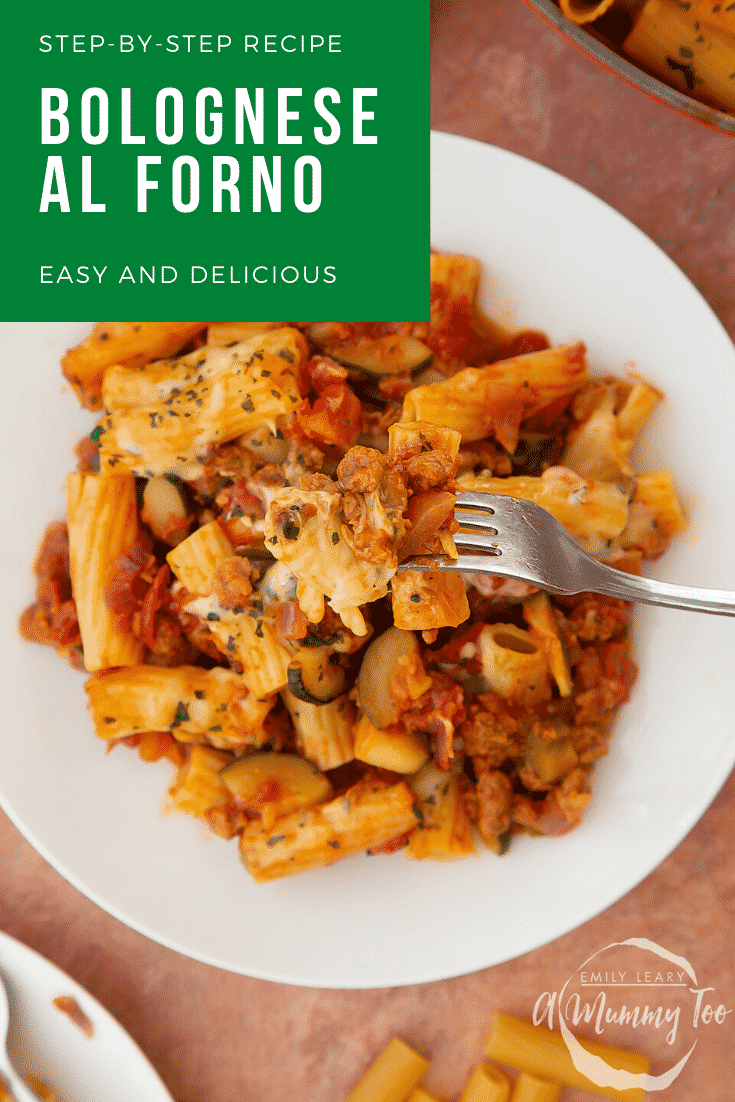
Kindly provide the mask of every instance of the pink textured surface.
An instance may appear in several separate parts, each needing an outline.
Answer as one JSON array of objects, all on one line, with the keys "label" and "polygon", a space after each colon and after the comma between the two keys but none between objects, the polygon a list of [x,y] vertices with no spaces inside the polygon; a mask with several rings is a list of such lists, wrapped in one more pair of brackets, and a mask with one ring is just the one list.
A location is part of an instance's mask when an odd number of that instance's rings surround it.
[{"label": "pink textured surface", "polygon": [[[478,1060],[491,1016],[498,1008],[528,1018],[540,993],[557,988],[591,953],[614,941],[644,936],[689,959],[699,977],[729,1009],[735,1007],[733,954],[735,875],[732,848],[735,800],[733,776],[703,818],[671,856],[639,886],[602,915],[568,935],[513,962],[454,980],[412,988],[347,992],[297,989],[226,974],[153,944],[99,910],[49,868],[0,814],[0,928],[43,953],[89,989],[130,1031],[180,1102],[340,1102],[390,1036],[399,1035],[433,1058],[426,1087],[444,1100],[455,1099]],[[517,0],[449,0],[434,7],[432,78],[434,127],[491,142],[544,164],[580,183],[626,215],[663,247],[700,289],[735,338],[735,141],[675,115],[596,66]],[[735,1095],[734,1012],[722,1024],[700,1029],[697,1046],[683,1074],[660,1096],[663,1102],[733,1102]],[[668,1066],[664,1038],[652,1054],[656,1071]],[[565,1102],[581,1102],[590,1095],[568,1090]],[[620,1034],[621,1043],[634,1044],[633,1036]],[[461,938],[462,914],[457,914],[457,936]]]}]

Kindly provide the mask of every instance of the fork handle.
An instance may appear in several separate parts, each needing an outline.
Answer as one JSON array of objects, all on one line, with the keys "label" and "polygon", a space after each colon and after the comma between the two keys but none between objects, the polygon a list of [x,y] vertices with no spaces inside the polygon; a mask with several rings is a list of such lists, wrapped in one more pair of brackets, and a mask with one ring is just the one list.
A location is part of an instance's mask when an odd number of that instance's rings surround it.
[{"label": "fork handle", "polygon": [[591,591],[613,597],[656,605],[730,616],[735,616],[735,592],[700,588],[674,584],[625,573],[595,561],[594,584],[584,587]]}]

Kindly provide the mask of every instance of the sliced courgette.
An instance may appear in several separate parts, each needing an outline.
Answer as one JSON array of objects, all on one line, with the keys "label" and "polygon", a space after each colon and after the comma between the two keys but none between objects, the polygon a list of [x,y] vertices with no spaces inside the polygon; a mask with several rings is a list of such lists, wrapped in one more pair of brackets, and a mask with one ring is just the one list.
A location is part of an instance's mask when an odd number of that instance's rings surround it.
[{"label": "sliced courgette", "polygon": [[225,767],[219,774],[220,779],[239,803],[246,806],[257,798],[262,802],[270,804],[278,817],[327,800],[333,791],[330,781],[314,764],[295,754],[268,752],[257,752],[240,759]]},{"label": "sliced courgette", "polygon": [[399,711],[392,697],[391,680],[402,665],[406,665],[415,656],[418,660],[419,675],[426,684],[416,686],[424,692],[430,685],[420,660],[420,647],[416,635],[411,631],[392,627],[375,639],[366,650],[361,666],[357,684],[360,707],[373,725],[381,730],[397,722],[399,718]]},{"label": "sliced courgette", "polygon": [[428,367],[433,359],[433,354],[429,348],[414,337],[389,335],[377,338],[343,342],[325,347],[324,353],[349,369],[356,370],[375,376],[382,377],[406,372],[413,373]]},{"label": "sliced courgette", "polygon": [[346,689],[346,681],[344,669],[330,661],[333,652],[329,648],[311,646],[299,648],[289,666],[287,672],[289,690],[298,700],[317,705],[327,703],[344,693]]}]

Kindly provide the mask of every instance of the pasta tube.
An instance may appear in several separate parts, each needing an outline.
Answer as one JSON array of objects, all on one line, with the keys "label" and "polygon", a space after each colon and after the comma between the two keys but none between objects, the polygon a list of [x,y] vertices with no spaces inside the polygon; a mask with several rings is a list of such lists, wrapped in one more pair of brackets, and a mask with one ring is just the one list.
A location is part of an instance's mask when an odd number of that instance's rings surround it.
[{"label": "pasta tube", "polygon": [[393,616],[395,627],[408,630],[422,630],[447,626],[457,626],[469,618],[470,610],[462,577],[459,573],[406,570],[396,574],[391,580]]},{"label": "pasta tube", "polygon": [[[242,666],[244,681],[256,698],[268,697],[284,688],[288,681],[288,666],[291,656],[280,642],[274,625],[253,609],[241,613],[220,611],[217,620],[207,620],[207,625],[217,641],[220,650],[230,658],[238,660]],[[196,602],[186,605],[186,612],[198,607]]]},{"label": "pasta tube", "polygon": [[[463,581],[458,574],[411,571],[394,575],[391,582],[394,623],[399,628],[410,630],[426,630],[446,626],[456,626],[469,617],[470,612]],[[389,427],[389,454],[403,460],[430,450],[452,458],[457,456],[461,441],[460,432],[423,421],[403,421]],[[456,558],[457,552],[451,535],[447,531],[438,533],[443,546],[443,553]]]},{"label": "pasta tube", "polygon": [[115,410],[97,426],[102,474],[124,471],[148,477],[170,473],[187,480],[197,478],[203,469],[199,460],[209,446],[231,440],[266,423],[274,429],[277,417],[292,413],[300,398],[292,369],[303,359],[305,343],[300,331],[284,328],[265,335],[269,342],[261,338],[210,353],[211,371],[201,372],[187,389],[178,393],[178,386],[168,396],[134,408]]},{"label": "pasta tube", "polygon": [[657,558],[665,551],[672,536],[682,531],[686,526],[686,521],[670,472],[664,470],[637,477],[635,494],[629,508],[628,520],[618,542],[623,549],[640,548],[646,557]]},{"label": "pasta tube", "polygon": [[228,789],[219,778],[220,771],[233,761],[232,756],[207,746],[194,745],[189,748],[187,761],[181,767],[173,784],[169,790],[169,806],[173,809],[205,819],[208,813],[231,802],[231,795]]},{"label": "pasta tube", "polygon": [[167,562],[177,578],[190,593],[205,596],[211,592],[213,576],[217,566],[226,559],[234,555],[234,548],[220,523],[216,520],[199,528],[168,553]]},{"label": "pasta tube", "polygon": [[534,640],[540,643],[545,654],[551,673],[557,684],[561,697],[567,697],[571,695],[573,687],[570,667],[549,598],[545,593],[539,592],[523,601],[523,616],[529,626],[529,633]]},{"label": "pasta tube", "polygon": [[[156,360],[135,370],[120,364],[115,364],[106,370],[102,387],[104,409],[108,412],[130,410],[176,396],[190,387],[202,385],[208,380],[229,368],[232,358],[229,346],[238,345],[238,359],[247,359],[252,352],[278,351],[283,348],[283,342],[277,335],[268,333],[265,329],[251,328],[235,340],[234,336],[228,341],[222,341],[220,345],[210,343],[181,357]],[[212,329],[210,325],[208,337]]]},{"label": "pasta tube", "polygon": [[431,1094],[419,1086],[409,1096],[407,1102],[442,1102],[437,1097]]},{"label": "pasta tube", "polygon": [[556,517],[590,554],[600,554],[623,530],[627,522],[629,495],[627,488],[616,483],[598,482],[585,478],[563,466],[549,467],[540,477],[528,476],[494,477],[488,472],[461,474],[457,480],[464,490],[479,491],[510,496],[533,501]]},{"label": "pasta tube", "polygon": [[131,666],[141,661],[146,647],[106,604],[104,594],[114,562],[136,542],[138,535],[135,480],[127,475],[107,479],[91,474],[74,473],[67,477],[67,519],[69,543],[69,570],[83,648],[85,668],[90,672],[112,667]]},{"label": "pasta tube", "polygon": [[221,605],[212,591],[215,585],[217,568],[234,555],[233,547],[218,521],[214,521],[196,530],[167,555],[167,561],[181,583],[196,596],[184,606],[186,612],[199,617],[206,624],[223,654],[242,665],[245,682],[256,698],[266,698],[284,688],[288,680],[287,669],[292,656],[281,643],[273,625],[257,607],[251,605],[247,597],[243,598],[244,604],[231,609]]},{"label": "pasta tube", "polygon": [[585,0],[560,0],[560,6],[564,15],[573,22],[580,25],[594,21],[600,17],[612,6],[613,0],[597,0],[597,2],[585,2]]},{"label": "pasta tube", "polygon": [[623,49],[631,57],[682,92],[713,102],[730,111],[735,111],[735,34],[702,22],[682,5],[668,0],[647,0],[640,12],[630,33],[623,43]]},{"label": "pasta tube", "polygon": [[355,756],[353,728],[355,713],[354,706],[345,694],[330,702],[318,705],[297,699],[287,690],[282,696],[289,710],[296,732],[298,749],[303,756],[323,770],[332,769],[353,760]]},{"label": "pasta tube", "polygon": [[378,848],[399,839],[415,827],[417,822],[414,797],[404,781],[388,787],[376,780],[363,779],[343,794],[323,805],[297,812],[279,819],[265,832],[255,823],[250,824],[242,833],[240,847],[242,860],[255,880],[261,882],[287,876],[319,866],[332,865],[336,860],[373,848]]},{"label": "pasta tube", "polygon": [[209,670],[193,666],[165,667],[140,665],[99,674],[87,681],[85,686],[96,734],[103,739],[112,740],[147,731],[170,731],[179,742],[193,742],[204,738],[215,746],[227,748],[259,744],[263,724],[274,700],[257,701],[248,691],[241,677],[219,666]]},{"label": "pasta tube", "polygon": [[206,323],[143,323],[120,322],[116,323],[100,323],[95,326],[92,335],[74,349],[68,351],[62,359],[62,371],[87,409],[99,409],[102,404],[101,388],[105,372],[113,365],[122,365],[128,369],[138,369],[152,360],[167,356],[184,345],[205,328]]},{"label": "pasta tube", "polygon": [[735,35],[735,8],[731,0],[701,0],[694,4],[689,13],[693,19],[707,23],[729,32]]},{"label": "pasta tube", "polygon": [[240,322],[225,322],[221,323],[210,323],[207,330],[207,344],[211,347],[225,347],[237,342],[245,341],[252,337],[281,327],[281,323],[254,322],[250,323]]},{"label": "pasta tube", "polygon": [[571,396],[584,383],[587,373],[584,344],[576,344],[531,353],[478,368],[466,368],[445,381],[414,388],[405,395],[401,421],[426,421],[461,432],[462,443],[481,440],[493,434],[508,452],[515,451],[520,423],[560,399]]},{"label": "pasta tube", "polygon": [[[429,1065],[428,1061],[400,1039],[394,1038],[388,1044],[347,1098],[346,1102],[403,1102],[410,1095],[415,1102],[415,1094],[410,1094],[427,1072]],[[424,1092],[415,1092],[419,1097],[422,1093],[428,1099]]]},{"label": "pasta tube", "polygon": [[639,382],[629,388],[621,408],[616,412],[621,387],[616,381],[597,385],[596,389],[602,392],[601,400],[584,420],[568,434],[567,445],[559,463],[586,477],[600,481],[611,481],[632,476],[634,472],[629,461],[630,452],[635,438],[655,406],[663,397],[661,392],[643,382]]},{"label": "pasta tube", "polygon": [[410,421],[405,420],[393,424],[388,428],[389,454],[400,459],[419,453],[427,449],[444,453],[452,458],[457,456],[461,442],[461,433],[426,421]]},{"label": "pasta tube", "polygon": [[657,528],[665,537],[669,538],[683,531],[686,526],[686,519],[670,472],[665,470],[639,475],[636,480],[636,488],[632,503],[652,510],[655,514]]},{"label": "pasta tube", "polygon": [[507,1102],[510,1094],[510,1084],[505,1075],[498,1069],[488,1065],[481,1064],[475,1069],[460,1098],[460,1102]]},{"label": "pasta tube", "polygon": [[496,623],[485,625],[479,635],[478,642],[483,674],[492,691],[507,700],[530,707],[547,699],[551,696],[548,664],[544,648],[527,632],[512,624]]},{"label": "pasta tube", "polygon": [[618,430],[621,436],[634,439],[641,430],[655,407],[664,399],[664,393],[643,380],[638,380],[633,385],[616,415]]},{"label": "pasta tube", "polygon": [[192,384],[211,362],[207,348],[201,348],[180,358],[156,360],[135,371],[121,364],[112,365],[105,373],[102,385],[103,407],[109,413],[115,411],[128,411],[152,402],[163,400]]},{"label": "pasta tube", "polygon": [[[545,1077],[607,1098],[624,1100],[624,1102],[643,1102],[644,1092],[638,1089],[619,1091],[612,1088],[598,1086],[576,1069],[561,1033],[541,1026],[536,1026],[508,1015],[498,1013],[494,1020],[485,1050],[487,1056],[500,1062],[541,1077]],[[648,1073],[651,1061],[645,1056],[632,1050],[622,1049],[584,1039],[581,1043],[586,1050],[600,1057],[613,1066],[634,1073]]]},{"label": "pasta tube", "polygon": [[458,298],[464,295],[472,305],[477,295],[481,271],[480,261],[476,258],[470,256],[431,252],[430,261],[430,281],[432,285],[441,285],[449,298]]},{"label": "pasta tube", "polygon": [[[474,853],[470,824],[465,805],[458,775],[427,766],[426,771],[434,782],[430,790],[420,800],[423,818],[408,840],[407,855],[417,859],[451,860],[465,857]],[[411,788],[416,791],[415,784],[411,781]]]}]

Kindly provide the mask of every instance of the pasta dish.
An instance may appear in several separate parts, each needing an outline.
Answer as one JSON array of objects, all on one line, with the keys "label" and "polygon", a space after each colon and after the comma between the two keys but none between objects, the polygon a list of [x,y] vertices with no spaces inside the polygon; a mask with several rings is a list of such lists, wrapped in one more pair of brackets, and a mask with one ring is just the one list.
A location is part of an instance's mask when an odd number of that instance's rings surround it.
[{"label": "pasta dish", "polygon": [[589,31],[593,36],[680,92],[731,114],[735,113],[735,6],[725,0],[598,0],[555,0],[566,18]]},{"label": "pasta dish", "polygon": [[37,599],[20,620],[24,638],[49,645],[89,676],[85,686],[95,733],[111,748],[123,743],[149,762],[168,757],[177,771],[167,797],[172,808],[202,818],[217,835],[236,840],[244,865],[256,881],[268,881],[357,854],[404,851],[411,859],[460,859],[483,845],[502,855],[518,833],[561,835],[578,825],[590,800],[590,772],[607,750],[612,721],[636,679],[627,635],[632,609],[622,601],[588,594],[554,598],[524,583],[494,577],[397,569],[400,562],[418,555],[454,555],[456,489],[525,497],[551,511],[594,556],[624,570],[640,572],[642,560],[658,557],[685,522],[669,472],[635,473],[630,456],[634,440],[663,394],[640,377],[592,379],[582,342],[553,348],[542,333],[507,334],[485,320],[476,305],[481,265],[471,257],[434,253],[431,259],[431,320],[427,323],[103,323],[62,361],[64,375],[97,422],[77,450],[77,469],[66,478],[67,520],[48,526],[36,561]]}]

